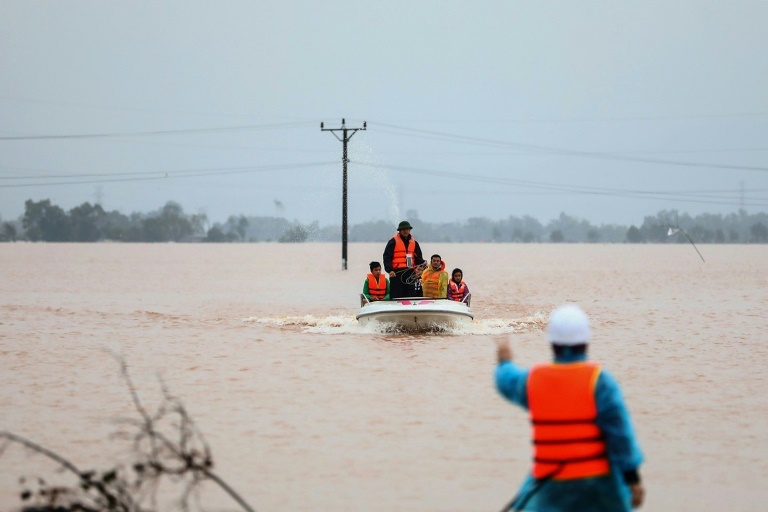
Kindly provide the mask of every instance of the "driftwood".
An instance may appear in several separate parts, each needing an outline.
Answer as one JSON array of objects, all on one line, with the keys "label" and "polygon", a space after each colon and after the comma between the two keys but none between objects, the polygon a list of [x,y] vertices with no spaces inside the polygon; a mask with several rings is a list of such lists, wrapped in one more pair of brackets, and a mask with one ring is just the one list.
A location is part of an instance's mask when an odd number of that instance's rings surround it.
[{"label": "driftwood", "polygon": [[135,455],[134,462],[128,466],[119,465],[100,471],[80,468],[69,459],[20,435],[6,431],[0,431],[0,457],[10,446],[19,445],[54,462],[58,468],[75,476],[75,482],[71,487],[51,486],[42,478],[20,480],[22,487],[20,495],[25,512],[105,512],[149,512],[157,510],[157,491],[162,481],[169,480],[182,488],[178,506],[185,511],[190,510],[190,500],[201,483],[211,480],[246,512],[254,512],[253,508],[230,486],[213,472],[213,459],[208,445],[187,412],[181,400],[171,395],[161,380],[163,397],[157,409],[150,414],[140,400],[124,360],[118,357],[122,376],[128,388],[139,418],[123,420],[123,424],[130,428],[119,435],[131,439]]}]

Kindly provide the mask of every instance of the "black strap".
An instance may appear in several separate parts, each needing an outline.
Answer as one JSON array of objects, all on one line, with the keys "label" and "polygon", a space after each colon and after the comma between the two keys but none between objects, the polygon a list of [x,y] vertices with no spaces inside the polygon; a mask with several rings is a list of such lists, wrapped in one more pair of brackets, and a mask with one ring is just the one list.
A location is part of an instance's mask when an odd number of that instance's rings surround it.
[{"label": "black strap", "polygon": [[557,464],[562,466],[558,468],[558,473],[566,464],[570,463],[583,462],[592,460],[603,459],[607,459],[607,452],[603,451],[601,453],[589,456],[569,458],[563,459],[552,459],[540,458],[534,457],[533,460],[538,463]]},{"label": "black strap", "polygon": [[531,423],[534,425],[561,425],[584,424],[596,424],[596,417],[590,417],[592,418],[574,419],[531,419]]},{"label": "black strap", "polygon": [[577,438],[559,439],[545,440],[533,439],[531,444],[538,445],[551,445],[568,444],[584,442],[601,442],[605,439],[601,436],[595,436],[593,437]]}]

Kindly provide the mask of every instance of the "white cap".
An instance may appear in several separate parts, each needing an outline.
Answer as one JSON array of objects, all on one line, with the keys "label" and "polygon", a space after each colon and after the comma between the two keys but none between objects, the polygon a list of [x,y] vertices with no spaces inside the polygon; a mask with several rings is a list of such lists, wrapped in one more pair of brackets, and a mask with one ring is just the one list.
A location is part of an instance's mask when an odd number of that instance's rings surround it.
[{"label": "white cap", "polygon": [[547,332],[547,338],[550,343],[560,345],[578,345],[587,343],[591,337],[591,332],[587,315],[576,304],[566,304],[554,310],[550,316]]}]

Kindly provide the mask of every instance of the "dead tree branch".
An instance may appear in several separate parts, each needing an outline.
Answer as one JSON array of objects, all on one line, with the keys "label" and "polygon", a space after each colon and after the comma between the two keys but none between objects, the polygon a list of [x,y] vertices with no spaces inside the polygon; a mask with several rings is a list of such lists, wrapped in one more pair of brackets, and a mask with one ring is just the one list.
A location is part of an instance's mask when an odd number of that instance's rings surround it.
[{"label": "dead tree branch", "polygon": [[143,405],[123,358],[115,356],[120,365],[121,375],[126,384],[139,419],[122,420],[123,424],[129,426],[132,432],[123,432],[121,437],[131,438],[136,460],[128,468],[120,466],[104,471],[82,470],[68,459],[53,451],[20,435],[6,431],[0,431],[0,437],[4,442],[0,447],[0,458],[10,445],[20,445],[51,460],[77,478],[77,483],[70,488],[50,487],[42,479],[38,479],[39,489],[34,492],[26,487],[21,494],[22,501],[33,501],[40,506],[69,511],[100,512],[149,512],[142,504],[149,500],[152,509],[156,508],[156,494],[162,480],[168,480],[183,487],[179,505],[184,510],[189,510],[189,499],[203,482],[212,481],[246,512],[255,512],[253,508],[226,482],[213,472],[213,459],[210,448],[180,399],[173,396],[161,381],[162,399],[156,410],[152,413]]}]

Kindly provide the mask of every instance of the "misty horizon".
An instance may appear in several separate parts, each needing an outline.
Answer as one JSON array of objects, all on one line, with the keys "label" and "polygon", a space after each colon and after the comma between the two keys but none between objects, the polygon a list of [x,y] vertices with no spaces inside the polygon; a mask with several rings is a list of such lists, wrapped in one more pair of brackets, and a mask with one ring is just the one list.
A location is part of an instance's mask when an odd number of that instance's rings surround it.
[{"label": "misty horizon", "polygon": [[349,219],[357,223],[380,218],[396,224],[411,209],[428,222],[527,215],[550,220],[564,211],[594,223],[632,224],[650,212],[674,209],[692,214],[768,211],[768,73],[763,52],[768,45],[768,2],[701,3],[696,1],[590,4],[420,2],[292,4],[265,4],[237,1],[214,7],[204,3],[164,4],[67,2],[41,4],[12,0],[4,3],[0,27],[0,213],[5,219],[19,214],[27,197],[46,198],[69,210],[86,200],[118,211],[147,211],[172,198],[189,210],[218,220],[236,212],[249,216],[281,215],[303,222],[338,223],[341,216],[342,143],[321,128],[368,126],[349,141]]}]

